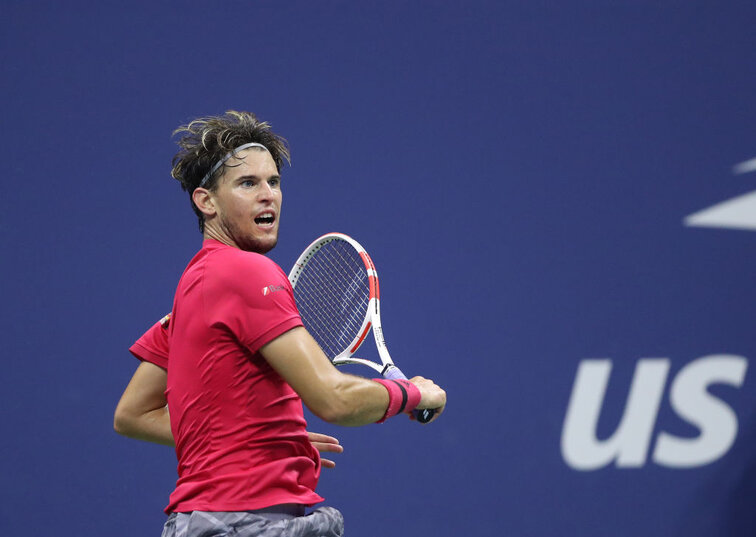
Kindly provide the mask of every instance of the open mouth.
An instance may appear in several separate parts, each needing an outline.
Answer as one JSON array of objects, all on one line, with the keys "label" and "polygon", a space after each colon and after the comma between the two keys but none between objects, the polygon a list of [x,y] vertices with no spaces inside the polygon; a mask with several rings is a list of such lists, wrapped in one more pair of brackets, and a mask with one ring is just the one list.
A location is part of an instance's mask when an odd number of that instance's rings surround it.
[{"label": "open mouth", "polygon": [[262,213],[261,215],[257,216],[254,220],[256,224],[261,225],[270,225],[274,223],[275,217],[273,213]]}]

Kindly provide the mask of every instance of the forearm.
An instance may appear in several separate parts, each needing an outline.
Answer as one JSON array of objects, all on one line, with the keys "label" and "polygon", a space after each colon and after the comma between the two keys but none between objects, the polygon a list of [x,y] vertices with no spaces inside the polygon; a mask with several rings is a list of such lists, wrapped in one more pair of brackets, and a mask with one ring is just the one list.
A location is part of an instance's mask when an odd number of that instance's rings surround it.
[{"label": "forearm", "polygon": [[124,436],[131,438],[169,446],[174,446],[174,439],[171,430],[169,412],[167,406],[161,408],[145,412],[138,415],[130,415],[116,414],[114,425],[115,431]]},{"label": "forearm", "polygon": [[120,399],[115,411],[114,420],[114,428],[118,433],[128,437],[161,444],[174,446],[174,441],[170,426],[170,418],[165,396],[167,373],[165,369],[148,362],[142,362],[135,372]]},{"label": "forearm", "polygon": [[262,348],[261,352],[270,364],[292,387],[300,396],[307,407],[317,416],[325,421],[339,425],[356,426],[379,421],[385,414],[389,402],[388,391],[380,384],[364,378],[342,373],[334,367],[315,341],[303,327],[293,329],[277,338]]},{"label": "forearm", "polygon": [[323,391],[312,395],[305,403],[312,412],[325,421],[342,426],[358,426],[376,422],[385,415],[389,400],[388,392],[383,386],[371,380],[351,375],[341,373],[337,371],[339,377]]}]

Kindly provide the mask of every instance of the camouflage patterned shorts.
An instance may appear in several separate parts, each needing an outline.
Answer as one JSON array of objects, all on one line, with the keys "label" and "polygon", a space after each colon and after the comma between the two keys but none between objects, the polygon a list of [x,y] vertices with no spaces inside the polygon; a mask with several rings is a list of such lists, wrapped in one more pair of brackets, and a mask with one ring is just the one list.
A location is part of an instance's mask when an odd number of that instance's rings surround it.
[{"label": "camouflage patterned shorts", "polygon": [[186,513],[172,513],[164,525],[162,537],[343,537],[343,517],[339,511],[330,507],[322,507],[305,516],[303,506],[281,506],[283,507],[253,511],[231,512],[211,512],[197,511]]}]

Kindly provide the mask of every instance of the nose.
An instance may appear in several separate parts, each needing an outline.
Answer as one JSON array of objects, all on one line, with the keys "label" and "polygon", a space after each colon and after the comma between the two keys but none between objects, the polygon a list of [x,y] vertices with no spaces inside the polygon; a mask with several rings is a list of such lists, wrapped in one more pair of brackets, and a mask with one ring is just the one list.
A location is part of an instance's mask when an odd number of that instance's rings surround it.
[{"label": "nose", "polygon": [[275,189],[266,181],[261,181],[259,185],[260,187],[258,190],[258,198],[262,201],[267,201],[272,199],[275,195]]}]

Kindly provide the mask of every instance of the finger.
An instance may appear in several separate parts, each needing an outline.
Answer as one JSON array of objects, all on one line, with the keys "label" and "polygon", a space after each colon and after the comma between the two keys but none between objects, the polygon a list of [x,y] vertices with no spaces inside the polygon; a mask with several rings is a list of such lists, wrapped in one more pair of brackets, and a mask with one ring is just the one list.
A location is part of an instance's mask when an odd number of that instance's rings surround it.
[{"label": "finger", "polygon": [[325,459],[321,458],[321,466],[324,468],[331,469],[335,468],[336,465],[334,461],[327,459]]},{"label": "finger", "polygon": [[334,444],[338,445],[339,441],[337,438],[327,435],[320,433],[308,432],[308,436],[309,440],[313,443],[317,442],[325,444]]},{"label": "finger", "polygon": [[311,442],[314,447],[321,453],[327,452],[334,453],[342,453],[344,449],[340,444],[327,443],[317,442]]}]

